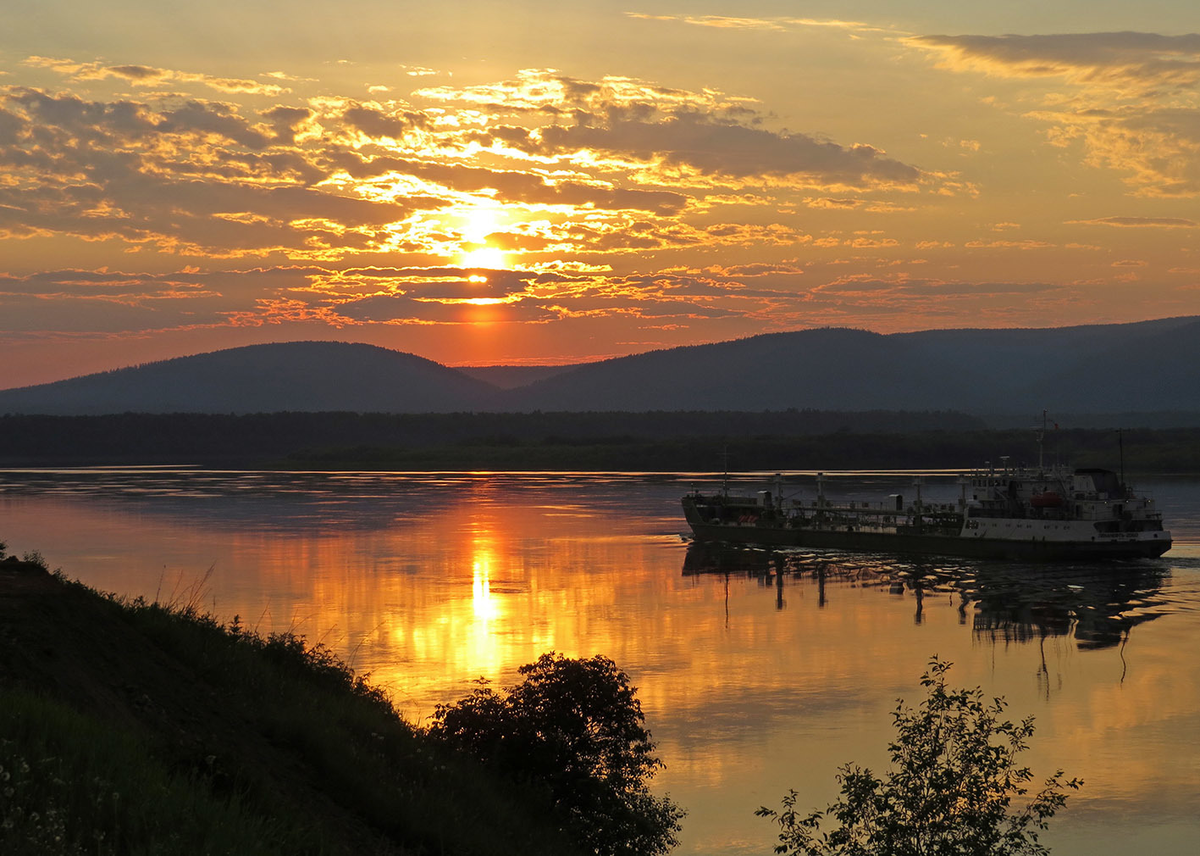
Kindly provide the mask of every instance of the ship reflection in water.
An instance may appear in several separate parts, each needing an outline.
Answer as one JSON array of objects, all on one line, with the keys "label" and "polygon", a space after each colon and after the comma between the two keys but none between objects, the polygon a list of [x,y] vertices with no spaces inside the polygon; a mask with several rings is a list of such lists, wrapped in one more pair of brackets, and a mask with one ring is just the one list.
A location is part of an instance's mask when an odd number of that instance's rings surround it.
[{"label": "ship reflection in water", "polygon": [[[834,771],[848,761],[882,768],[897,698],[913,699],[920,673],[932,654],[954,662],[954,686],[979,686],[1008,700],[1012,717],[1037,716],[1028,762],[1038,775],[1062,768],[1088,782],[1044,839],[1057,856],[1114,856],[1136,850],[1163,856],[1191,856],[1200,837],[1198,755],[1200,734],[1200,480],[1157,481],[1153,492],[1171,525],[1174,546],[1164,559],[1059,565],[778,548],[685,547],[678,499],[693,475],[289,473],[143,470],[0,472],[0,535],[12,551],[41,549],[53,566],[103,590],[167,600],[211,566],[204,606],[224,621],[236,614],[261,633],[292,631],[324,644],[389,693],[409,721],[421,723],[436,706],[469,695],[481,675],[501,686],[516,682],[518,667],[551,650],[570,656],[608,655],[631,675],[663,761],[654,784],[690,810],[676,856],[748,856],[771,852],[776,835],[753,811],[796,789],[799,809],[825,805],[836,794]],[[865,475],[849,486],[850,498],[893,494],[909,475]]]},{"label": "ship reflection in water", "polygon": [[922,623],[926,597],[951,597],[957,603],[961,624],[970,623],[976,638],[1006,643],[1026,643],[1054,637],[1073,638],[1080,649],[1100,649],[1120,645],[1134,626],[1162,615],[1158,609],[1166,602],[1160,589],[1168,570],[1160,563],[1151,560],[1093,565],[1057,565],[941,559],[934,561],[850,553],[777,550],[697,542],[688,546],[683,565],[683,576],[712,574],[755,579],[774,588],[776,608],[787,608],[786,588],[796,585],[816,586],[818,607],[827,606],[826,584],[834,581],[883,590],[893,595],[913,597],[915,623]]}]

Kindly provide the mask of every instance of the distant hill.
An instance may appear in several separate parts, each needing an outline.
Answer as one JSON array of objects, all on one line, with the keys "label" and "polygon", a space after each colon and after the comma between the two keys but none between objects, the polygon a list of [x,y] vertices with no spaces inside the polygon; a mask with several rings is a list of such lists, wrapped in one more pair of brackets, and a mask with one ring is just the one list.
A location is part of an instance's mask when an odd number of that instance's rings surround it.
[{"label": "distant hill", "polygon": [[31,387],[0,392],[0,413],[25,413],[79,415],[130,412],[164,413],[179,412],[241,413],[292,411],[363,411],[405,413],[442,412],[477,409],[499,392],[496,387],[424,358],[371,345],[329,342],[295,342],[249,346],[178,358]]},{"label": "distant hill", "polygon": [[308,342],[251,346],[178,359],[0,393],[0,413],[95,414],[132,411],[238,413],[292,411],[341,411],[402,413],[473,411],[531,412],[766,411],[952,411],[987,416],[992,425],[1040,413],[1089,415],[1171,413],[1170,425],[1194,424],[1200,409],[1200,316],[1125,324],[1039,329],[961,329],[885,335],[860,330],[829,328],[765,335],[708,345],[680,347],[570,367],[484,367],[456,370],[410,354],[359,344]]},{"label": "distant hill", "polygon": [[844,410],[947,410],[983,414],[1039,413],[1045,407],[1053,412],[1200,411],[1200,317],[1115,325],[1099,325],[1052,329],[946,330],[886,335],[857,330],[832,328],[764,335],[731,342],[670,349],[589,364],[511,392],[502,399],[506,408],[517,410],[775,410],[793,408]]}]

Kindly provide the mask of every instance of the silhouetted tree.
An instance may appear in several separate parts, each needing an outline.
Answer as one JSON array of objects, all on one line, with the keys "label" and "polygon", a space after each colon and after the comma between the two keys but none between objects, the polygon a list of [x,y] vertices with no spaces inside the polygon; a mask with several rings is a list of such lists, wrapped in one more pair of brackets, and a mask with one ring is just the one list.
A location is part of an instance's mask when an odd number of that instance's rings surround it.
[{"label": "silhouetted tree", "polygon": [[[775,820],[781,829],[775,853],[814,856],[1035,856],[1049,852],[1037,837],[1067,798],[1064,788],[1077,789],[1083,784],[1078,778],[1065,781],[1061,770],[1052,775],[1022,809],[1011,811],[1013,799],[1026,796],[1033,773],[1016,762],[1034,731],[1032,716],[1017,723],[999,719],[1007,704],[1001,697],[986,702],[981,689],[953,690],[946,687],[946,674],[952,665],[934,657],[921,681],[928,695],[916,710],[899,703],[893,716],[898,738],[889,746],[893,768],[881,780],[869,770],[848,764],[838,771],[842,797],[826,809],[802,815],[795,810],[796,792],[791,790],[782,802],[782,812],[763,807],[756,814]],[[821,829],[826,820],[835,824],[828,832]]]},{"label": "silhouetted tree", "polygon": [[647,782],[661,765],[644,724],[644,715],[628,678],[609,658],[569,659],[551,652],[520,668],[524,681],[500,694],[484,686],[453,705],[438,706],[430,733],[544,793],[562,828],[588,852],[606,856],[636,856],[665,853],[675,845],[683,811],[667,798],[650,794]]}]

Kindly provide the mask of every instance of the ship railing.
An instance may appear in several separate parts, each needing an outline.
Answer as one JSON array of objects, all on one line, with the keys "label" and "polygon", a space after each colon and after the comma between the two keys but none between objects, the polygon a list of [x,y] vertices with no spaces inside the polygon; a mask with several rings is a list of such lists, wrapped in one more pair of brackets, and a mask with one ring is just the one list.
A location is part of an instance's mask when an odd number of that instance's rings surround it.
[{"label": "ship railing", "polygon": [[[902,509],[898,509],[894,503],[881,502],[851,501],[836,504],[827,500],[823,503],[817,500],[807,502],[800,500],[792,500],[784,507],[789,510],[820,511],[843,514],[898,515],[917,513],[918,509],[915,503],[909,503]],[[922,502],[919,510],[925,513],[961,513],[959,506],[953,503],[944,503]]]}]

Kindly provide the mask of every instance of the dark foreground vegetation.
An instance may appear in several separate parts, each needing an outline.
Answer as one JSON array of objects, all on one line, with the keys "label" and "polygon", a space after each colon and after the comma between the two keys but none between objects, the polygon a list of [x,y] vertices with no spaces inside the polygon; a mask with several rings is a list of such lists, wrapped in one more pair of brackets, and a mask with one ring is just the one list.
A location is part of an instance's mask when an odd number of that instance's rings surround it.
[{"label": "dark foreground vegetation", "polygon": [[[167,464],[312,469],[718,471],[724,468],[726,448],[730,470],[952,468],[979,466],[1008,454],[1012,461],[1036,462],[1037,450],[1032,430],[1022,429],[989,430],[979,419],[956,413],[839,412],[796,410],[769,412],[531,413],[471,413],[411,415],[346,413],[198,414],[124,414],[108,416],[0,416],[0,466],[45,466]],[[1123,432],[1125,468],[1131,474],[1200,472],[1200,428],[1134,428]],[[1047,432],[1046,461],[1118,469],[1122,456],[1115,429],[1066,429]]]},{"label": "dark foreground vegetation", "polygon": [[669,800],[651,796],[646,785],[658,763],[628,678],[603,657],[579,661],[548,655],[525,668],[526,682],[501,694],[484,690],[439,711],[432,729],[419,728],[399,717],[386,696],[325,649],[290,634],[261,637],[235,621],[226,626],[197,611],[195,601],[166,605],[100,594],[47,571],[35,555],[0,562],[0,850],[5,854],[358,854],[655,854],[671,848],[681,812]]}]

